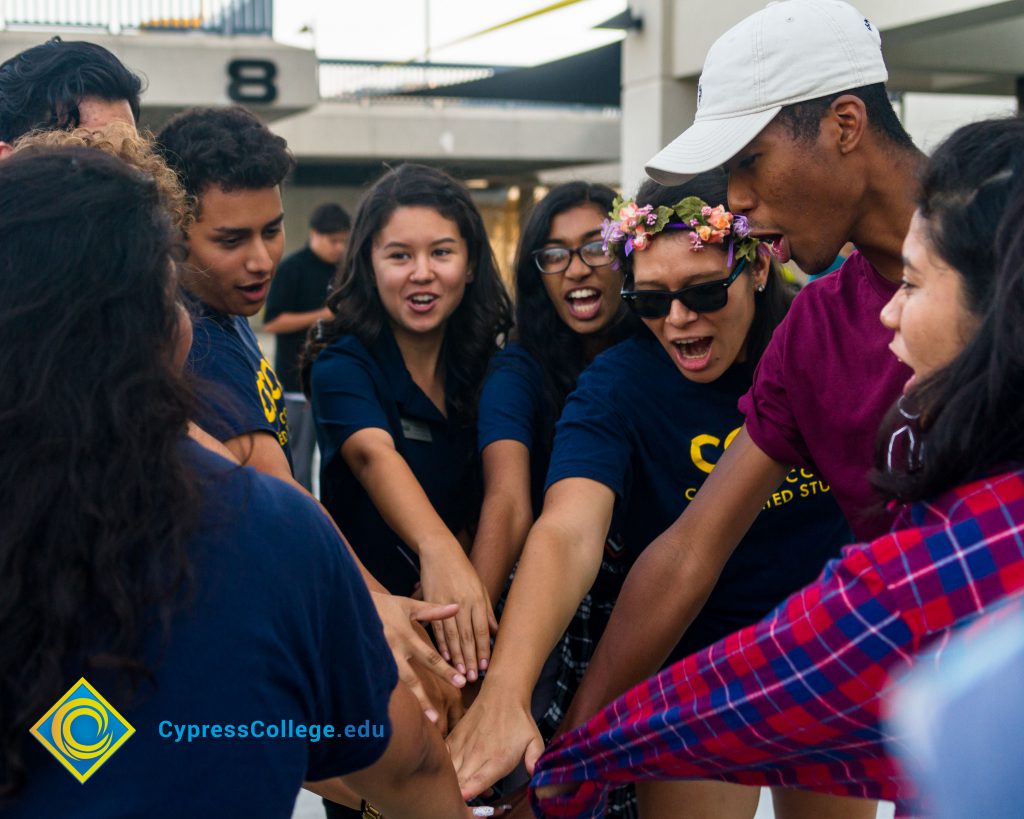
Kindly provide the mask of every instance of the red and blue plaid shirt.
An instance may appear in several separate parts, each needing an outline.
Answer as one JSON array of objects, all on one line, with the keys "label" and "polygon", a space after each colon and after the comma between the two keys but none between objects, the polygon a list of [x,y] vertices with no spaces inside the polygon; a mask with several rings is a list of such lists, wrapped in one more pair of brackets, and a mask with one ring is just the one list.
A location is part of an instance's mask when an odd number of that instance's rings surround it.
[{"label": "red and blue plaid shirt", "polygon": [[[847,547],[816,582],[790,597],[763,621],[736,633],[670,667],[626,693],[578,729],[555,740],[539,761],[531,785],[531,800],[538,817],[599,817],[608,788],[634,780],[712,778],[747,784],[804,788],[830,793],[896,801],[898,816],[915,807],[917,793],[886,750],[886,743],[901,744],[884,730],[884,703],[897,677],[922,649],[940,650],[955,628],[999,602],[1024,590],[1024,469],[959,487],[930,503],[918,503],[904,510],[892,533],[871,543]],[[561,783],[582,783],[572,794],[538,800],[534,788]]]}]

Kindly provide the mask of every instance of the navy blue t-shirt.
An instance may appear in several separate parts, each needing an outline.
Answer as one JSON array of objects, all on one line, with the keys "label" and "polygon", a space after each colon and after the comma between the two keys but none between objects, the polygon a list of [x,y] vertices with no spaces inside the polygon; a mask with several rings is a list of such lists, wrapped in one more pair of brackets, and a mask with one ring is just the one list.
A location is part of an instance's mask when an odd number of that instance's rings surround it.
[{"label": "navy blue t-shirt", "polygon": [[200,398],[196,421],[203,429],[222,442],[252,432],[267,432],[277,439],[291,464],[287,419],[283,388],[269,362],[263,355],[247,320],[241,316],[227,316],[216,311],[201,302],[194,302],[196,309],[193,324],[193,339],[188,358],[188,368],[204,382],[199,384]]},{"label": "navy blue t-shirt", "polygon": [[[145,683],[132,701],[106,670],[85,670],[84,676],[136,730],[82,785],[34,737],[27,740],[28,787],[7,815],[15,817],[147,817],[151,819],[220,816],[290,817],[301,782],[350,773],[376,762],[386,749],[391,733],[387,709],[398,675],[368,591],[336,531],[313,501],[276,479],[230,463],[187,441],[187,458],[194,469],[202,505],[200,525],[188,544],[195,580],[194,593],[175,614],[162,652],[158,633],[148,638],[144,652],[155,672],[156,685]],[[314,741],[300,737],[297,725],[331,725],[341,734],[352,724],[355,737]],[[292,738],[225,738],[225,726],[254,728],[258,732],[283,731]],[[176,726],[208,725],[207,737],[175,742]],[[75,729],[95,732],[95,723],[83,718],[72,723]],[[84,671],[74,667],[66,674],[69,689]],[[213,725],[220,726],[221,738],[212,737]]]},{"label": "navy blue t-shirt", "polygon": [[550,452],[546,441],[541,440],[547,418],[556,416],[550,409],[544,395],[542,368],[532,355],[520,344],[512,342],[494,356],[481,393],[478,412],[478,448],[481,453],[487,445],[500,440],[512,440],[523,444],[530,453],[531,496],[534,518],[539,517],[543,505],[544,483],[548,467]]},{"label": "navy blue t-shirt", "polygon": [[[654,336],[644,332],[600,354],[581,375],[559,421],[546,486],[571,477],[589,478],[607,486],[617,494],[613,527],[620,532],[630,563],[685,510],[720,456],[744,423],[736,404],[752,383],[752,366],[737,363],[715,382],[700,385],[684,378]],[[852,540],[849,529],[826,484],[810,472],[793,470],[775,493],[727,563],[702,612],[689,629],[672,657],[681,657],[759,619],[793,591],[816,579],[826,561]],[[617,590],[605,589],[600,594],[617,594]]]},{"label": "navy blue t-shirt", "polygon": [[341,455],[341,447],[352,434],[369,427],[386,430],[446,526],[456,534],[469,523],[476,491],[475,431],[459,424],[449,403],[446,418],[412,380],[390,329],[386,327],[370,351],[353,335],[343,335],[319,354],[311,369],[311,402],[321,454],[321,499],[370,573],[392,593],[408,595],[420,578],[418,555],[387,525]]}]

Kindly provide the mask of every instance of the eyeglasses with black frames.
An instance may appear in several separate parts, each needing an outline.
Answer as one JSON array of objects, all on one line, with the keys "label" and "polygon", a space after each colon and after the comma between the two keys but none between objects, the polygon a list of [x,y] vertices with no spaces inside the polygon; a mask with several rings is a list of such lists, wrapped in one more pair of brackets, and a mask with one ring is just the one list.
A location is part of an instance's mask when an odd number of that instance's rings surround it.
[{"label": "eyeglasses with black frames", "polygon": [[650,319],[663,318],[669,315],[673,301],[678,300],[691,310],[698,313],[707,313],[716,311],[725,307],[728,301],[728,289],[745,268],[747,260],[741,257],[728,277],[722,279],[689,286],[673,292],[658,290],[621,290],[621,296],[640,317]]},{"label": "eyeglasses with black frames", "polygon": [[582,262],[592,269],[606,266],[612,263],[613,257],[605,253],[602,239],[598,239],[584,244],[576,248],[570,248],[558,246],[546,247],[533,251],[532,256],[535,265],[542,274],[557,274],[565,272],[568,268],[574,255],[578,255]]}]

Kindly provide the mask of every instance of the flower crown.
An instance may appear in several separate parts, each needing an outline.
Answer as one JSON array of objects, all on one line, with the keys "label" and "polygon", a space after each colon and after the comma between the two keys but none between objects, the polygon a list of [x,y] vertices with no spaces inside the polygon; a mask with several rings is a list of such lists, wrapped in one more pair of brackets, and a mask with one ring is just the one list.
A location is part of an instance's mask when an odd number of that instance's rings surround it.
[{"label": "flower crown", "polygon": [[728,212],[722,204],[713,208],[699,197],[690,196],[670,207],[647,205],[639,207],[634,200],[615,197],[609,217],[602,224],[603,247],[606,253],[618,255],[619,246],[624,240],[623,253],[628,256],[635,250],[644,250],[655,235],[666,229],[680,229],[690,231],[691,251],[700,251],[707,244],[724,244],[728,239],[730,267],[735,257],[744,258],[753,263],[760,241],[751,235],[747,217]]}]

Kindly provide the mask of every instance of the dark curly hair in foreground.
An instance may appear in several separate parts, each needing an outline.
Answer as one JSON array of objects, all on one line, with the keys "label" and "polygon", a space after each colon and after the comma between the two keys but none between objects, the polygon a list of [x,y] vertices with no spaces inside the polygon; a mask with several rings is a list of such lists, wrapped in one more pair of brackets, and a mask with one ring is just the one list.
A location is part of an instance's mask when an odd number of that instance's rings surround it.
[{"label": "dark curly hair in foreground", "polygon": [[174,361],[182,315],[176,302],[171,225],[154,179],[95,148],[63,148],[17,154],[0,164],[0,390],[11,398],[0,406],[5,439],[0,454],[0,573],[4,588],[0,601],[0,800],[15,794],[24,779],[23,755],[31,727],[68,688],[68,669],[115,668],[127,689],[149,674],[140,659],[142,638],[167,622],[177,597],[191,587],[186,541],[197,520],[197,494],[180,446],[190,416],[190,393]]},{"label": "dark curly hair in foreground", "polygon": [[53,37],[45,43],[25,50],[0,65],[0,141],[11,143],[20,136],[32,130],[50,130],[79,127],[79,103],[89,96],[111,102],[127,100],[137,123],[140,115],[140,96],[142,85],[140,78],[129,70],[107,49],[89,42],[63,42],[60,37]]},{"label": "dark curly hair in foreground", "polygon": [[468,246],[469,267],[474,277],[466,286],[464,297],[447,322],[441,358],[456,382],[449,386],[452,406],[460,422],[469,427],[475,424],[479,394],[491,355],[497,348],[499,337],[507,333],[511,324],[511,304],[501,280],[481,215],[464,187],[445,172],[419,164],[405,164],[385,173],[363,197],[357,211],[345,258],[326,304],[336,316],[318,332],[315,326],[303,360],[304,373],[322,349],[344,334],[354,334],[366,348],[372,346],[388,323],[388,317],[377,290],[371,254],[375,238],[399,207],[427,207],[455,223]]},{"label": "dark curly hair in foreground", "polygon": [[209,186],[216,186],[226,191],[265,189],[279,185],[295,165],[284,139],[274,134],[254,115],[244,108],[236,106],[225,108],[193,108],[176,115],[157,133],[157,147],[167,164],[177,173],[186,192],[195,202]]}]

